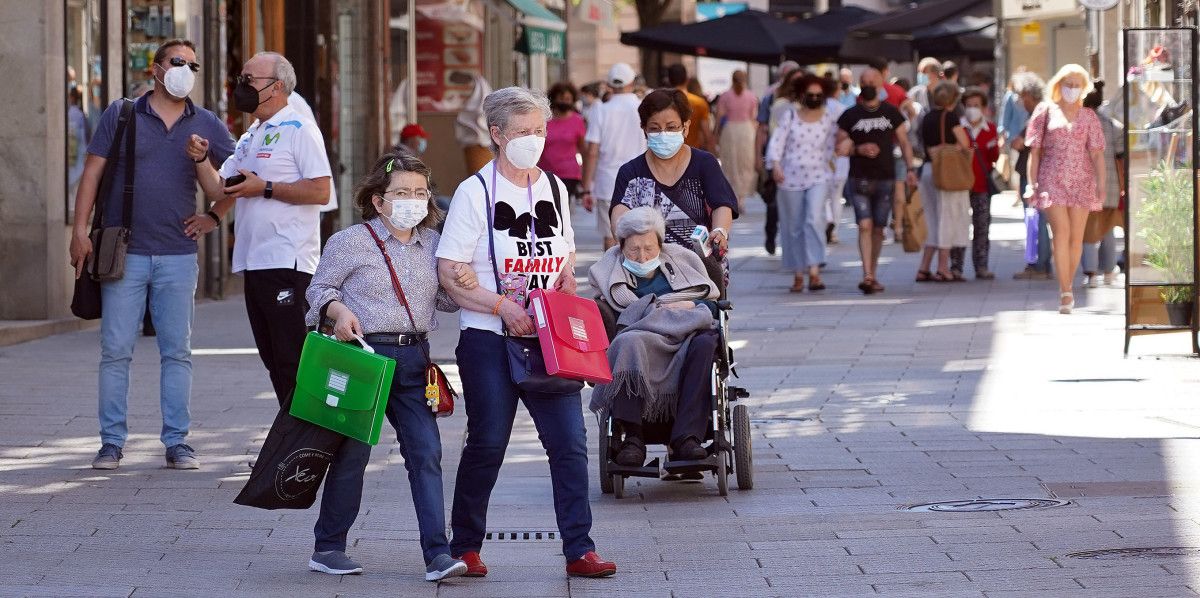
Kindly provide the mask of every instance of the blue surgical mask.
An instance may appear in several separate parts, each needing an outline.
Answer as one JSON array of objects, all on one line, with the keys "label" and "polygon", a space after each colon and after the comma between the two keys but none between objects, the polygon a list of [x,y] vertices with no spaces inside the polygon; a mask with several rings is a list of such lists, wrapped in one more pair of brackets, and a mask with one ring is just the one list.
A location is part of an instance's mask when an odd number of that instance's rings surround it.
[{"label": "blue surgical mask", "polygon": [[627,258],[623,261],[623,267],[636,276],[642,278],[648,278],[656,272],[661,264],[660,258],[656,257],[646,262],[637,262]]},{"label": "blue surgical mask", "polygon": [[888,98],[888,94],[886,86],[880,86],[878,92],[878,97],[880,101],[886,101]]},{"label": "blue surgical mask", "polygon": [[929,76],[923,72],[918,74],[917,79],[917,86],[924,86],[928,85],[929,81]]},{"label": "blue surgical mask", "polygon": [[423,154],[427,150],[428,144],[428,140],[422,137],[418,137],[418,141],[417,154]]},{"label": "blue surgical mask", "polygon": [[672,157],[678,153],[684,142],[684,136],[682,132],[661,132],[648,134],[647,139],[647,146],[657,157],[664,160]]}]

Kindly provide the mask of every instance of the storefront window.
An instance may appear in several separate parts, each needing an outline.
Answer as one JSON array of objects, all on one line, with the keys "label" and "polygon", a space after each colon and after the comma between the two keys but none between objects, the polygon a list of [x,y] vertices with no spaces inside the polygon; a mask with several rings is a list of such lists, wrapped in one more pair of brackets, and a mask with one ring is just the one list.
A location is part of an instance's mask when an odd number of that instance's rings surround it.
[{"label": "storefront window", "polygon": [[129,0],[125,3],[127,8],[126,23],[126,70],[125,89],[127,97],[136,98],[153,88],[153,77],[151,69],[154,54],[159,46],[167,40],[179,37],[185,37],[183,13],[175,10],[174,1],[152,0]]},{"label": "storefront window", "polygon": [[67,0],[65,7],[65,45],[66,141],[65,148],[67,189],[66,206],[67,222],[70,223],[74,199],[85,161],[87,146],[107,103],[104,81],[106,66],[104,58],[105,38],[104,0]]}]

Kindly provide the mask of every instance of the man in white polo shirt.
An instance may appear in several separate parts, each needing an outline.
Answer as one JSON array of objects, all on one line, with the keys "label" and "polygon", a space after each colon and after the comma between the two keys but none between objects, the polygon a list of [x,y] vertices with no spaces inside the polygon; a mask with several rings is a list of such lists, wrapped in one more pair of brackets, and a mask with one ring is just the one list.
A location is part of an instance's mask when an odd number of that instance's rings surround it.
[{"label": "man in white polo shirt", "polygon": [[[207,195],[216,201],[209,215],[221,219],[236,202],[234,231],[233,272],[244,274],[246,307],[260,357],[267,368],[281,408],[290,402],[305,334],[305,293],[317,265],[320,252],[319,222],[321,207],[329,201],[331,172],[322,137],[315,123],[288,104],[297,79],[290,61],[277,53],[263,52],[246,61],[233,93],[234,107],[258,120],[238,141],[232,154],[217,172],[211,165],[201,169],[201,183]],[[196,160],[207,154],[208,140],[193,136],[188,153]],[[243,175],[246,180],[230,185],[230,178]]]},{"label": "man in white polo shirt", "polygon": [[602,236],[605,250],[615,245],[609,215],[616,177],[621,166],[645,152],[647,147],[638,112],[640,100],[632,91],[636,74],[628,64],[616,63],[610,70],[608,82],[614,90],[612,97],[597,108],[589,122],[585,139],[587,143],[582,172],[583,204],[586,210],[597,212],[598,228]]}]

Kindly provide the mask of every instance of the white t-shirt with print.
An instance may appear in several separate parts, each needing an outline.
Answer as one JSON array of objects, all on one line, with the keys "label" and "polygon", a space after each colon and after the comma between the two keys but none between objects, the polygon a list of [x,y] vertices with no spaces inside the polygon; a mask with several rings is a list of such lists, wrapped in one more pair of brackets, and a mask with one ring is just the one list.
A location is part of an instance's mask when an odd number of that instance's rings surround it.
[{"label": "white t-shirt with print", "polygon": [[[284,268],[315,274],[320,252],[319,224],[321,205],[298,205],[260,197],[237,198],[234,227],[235,241],[232,264],[232,272]],[[292,107],[286,106],[270,119],[247,130],[238,141],[233,154],[225,161],[219,172],[223,178],[235,176],[241,168],[254,172],[262,179],[278,184],[332,176],[321,133],[313,122],[305,118]]]},{"label": "white t-shirt with print", "polygon": [[[480,170],[495,208],[494,229],[490,231],[495,243],[496,260],[501,279],[510,273],[522,273],[526,275],[527,289],[552,288],[575,250],[574,236],[566,187],[559,178],[560,208],[555,209],[549,177],[543,173],[532,185],[535,217],[530,217],[529,194],[527,188],[518,186],[497,173],[495,190],[491,185],[495,161]],[[470,264],[477,275],[481,287],[496,293],[494,270],[489,257],[487,198],[478,177],[470,176],[460,184],[453,197],[436,254],[438,258]],[[499,316],[464,309],[460,313],[460,329],[472,328],[502,333],[502,321]]]},{"label": "white t-shirt with print", "polygon": [[599,144],[599,152],[591,191],[596,199],[602,201],[612,201],[618,171],[626,163],[647,151],[646,138],[641,128],[638,110],[640,101],[634,93],[613,94],[614,95],[597,109],[588,126],[584,141]]}]

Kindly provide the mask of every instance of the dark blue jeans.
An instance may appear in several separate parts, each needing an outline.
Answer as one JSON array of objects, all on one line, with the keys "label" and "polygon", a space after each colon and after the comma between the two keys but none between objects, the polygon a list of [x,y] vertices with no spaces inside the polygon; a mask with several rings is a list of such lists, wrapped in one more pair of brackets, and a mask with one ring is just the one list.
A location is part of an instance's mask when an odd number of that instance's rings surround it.
[{"label": "dark blue jeans", "polygon": [[[435,416],[425,402],[425,355],[418,346],[372,345],[377,353],[393,358],[397,363],[386,411],[387,418],[397,433],[400,451],[405,463],[417,517],[423,554],[426,565],[439,555],[450,553],[446,535],[442,477],[440,436]],[[345,551],[348,532],[356,518],[360,507],[365,469],[370,458],[371,446],[353,439],[347,439],[335,459],[326,477],[319,518],[314,529],[317,551]]]},{"label": "dark blue jeans", "polygon": [[452,555],[481,550],[486,528],[486,517],[491,493],[495,485],[510,437],[518,403],[523,401],[534,422],[542,445],[548,453],[557,525],[563,540],[563,553],[570,562],[595,549],[590,533],[592,518],[589,502],[586,433],[582,412],[581,398],[578,392],[558,397],[542,398],[524,396],[511,381],[503,337],[490,331],[467,329],[462,331],[456,353],[460,368],[467,421],[467,434],[457,474],[451,521],[453,536]]}]

